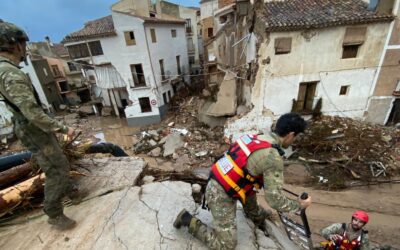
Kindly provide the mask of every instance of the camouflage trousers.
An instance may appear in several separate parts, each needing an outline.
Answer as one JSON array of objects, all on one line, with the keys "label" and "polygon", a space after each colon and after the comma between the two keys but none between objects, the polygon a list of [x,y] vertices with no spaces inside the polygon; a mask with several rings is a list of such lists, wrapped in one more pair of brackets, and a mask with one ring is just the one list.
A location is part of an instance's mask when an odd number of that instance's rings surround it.
[{"label": "camouflage trousers", "polygon": [[54,134],[47,133],[25,120],[15,120],[14,125],[15,133],[25,147],[27,147],[32,153],[34,158],[37,160],[38,164],[45,174],[46,177],[44,191],[45,198],[44,203],[44,212],[50,217],[55,217],[63,213],[62,199],[72,188],[71,181],[69,175],[70,166],[68,161],[57,141]]},{"label": "camouflage trousers", "polygon": [[[198,219],[192,220],[189,227],[189,232],[197,238],[204,242],[210,249],[235,249],[237,242],[236,202],[236,200],[228,196],[225,191],[219,183],[211,178],[206,187],[206,199],[208,207],[209,207],[213,217],[213,224],[214,228],[210,229]],[[263,224],[268,214],[258,205],[255,195],[247,198],[246,204],[243,206],[246,216],[252,220],[257,226]]]}]

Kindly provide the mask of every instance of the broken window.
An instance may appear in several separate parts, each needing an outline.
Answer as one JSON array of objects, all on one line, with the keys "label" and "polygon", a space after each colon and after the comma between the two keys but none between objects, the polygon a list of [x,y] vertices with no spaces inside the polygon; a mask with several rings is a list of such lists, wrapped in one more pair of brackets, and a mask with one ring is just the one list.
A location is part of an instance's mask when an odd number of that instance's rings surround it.
[{"label": "broken window", "polygon": [[135,36],[133,31],[128,31],[124,32],[124,35],[126,43],[127,46],[136,45]]},{"label": "broken window", "polygon": [[346,30],[345,35],[343,41],[343,49],[342,58],[344,59],[349,58],[353,58],[357,57],[359,47],[364,43],[366,34],[367,27],[348,27]]},{"label": "broken window", "polygon": [[103,55],[103,52],[102,47],[100,41],[93,41],[88,43],[90,50],[92,56]]},{"label": "broken window", "polygon": [[156,43],[157,42],[155,29],[150,29],[151,35],[151,37],[152,43]]},{"label": "broken window", "polygon": [[163,98],[164,104],[167,104],[168,102],[167,97],[167,93],[165,93],[167,92],[163,93]]},{"label": "broken window", "polygon": [[166,77],[164,69],[164,62],[162,58],[161,60],[159,60],[160,67],[161,77],[162,81],[166,80]]},{"label": "broken window", "polygon": [[192,33],[192,29],[191,20],[190,18],[188,19],[186,19],[186,32],[188,33]]},{"label": "broken window", "polygon": [[139,98],[139,103],[141,108],[141,112],[143,113],[147,112],[151,112],[152,110],[150,102],[150,99],[147,97],[142,97],[144,98]]},{"label": "broken window", "polygon": [[180,56],[178,56],[180,55],[176,56],[177,69],[178,75],[181,75],[181,71],[180,60]]},{"label": "broken window", "polygon": [[225,16],[220,16],[219,19],[220,24],[222,24],[226,23],[227,19],[227,18],[226,14]]},{"label": "broken window", "polygon": [[297,101],[296,100],[295,106],[295,110],[293,111],[300,112],[305,111],[307,112],[312,111],[314,99],[316,88],[318,82],[302,82],[304,83],[300,83]]},{"label": "broken window", "polygon": [[207,29],[208,35],[209,38],[213,37],[213,28],[209,28]]},{"label": "broken window", "polygon": [[141,87],[146,86],[146,82],[145,80],[144,73],[143,69],[142,64],[134,64],[130,65],[133,80],[134,86],[132,87]]},{"label": "broken window", "polygon": [[54,77],[60,77],[61,75],[61,73],[57,65],[51,65],[51,67]]},{"label": "broken window", "polygon": [[74,64],[76,63],[71,62],[67,62],[68,67],[70,72],[74,72],[79,70],[78,69],[76,65]]},{"label": "broken window", "polygon": [[72,59],[89,57],[90,56],[88,47],[86,43],[81,43],[83,44],[79,44],[68,46],[67,47],[67,51],[68,49],[69,54]]},{"label": "broken window", "polygon": [[349,87],[348,85],[344,85],[346,86],[341,86],[339,95],[347,95]]},{"label": "broken window", "polygon": [[281,54],[287,54],[291,52],[292,38],[288,37],[284,37],[286,38],[276,38],[275,41],[275,53],[276,55]]},{"label": "broken window", "polygon": [[177,36],[177,31],[174,29],[171,30],[171,35],[173,38]]}]

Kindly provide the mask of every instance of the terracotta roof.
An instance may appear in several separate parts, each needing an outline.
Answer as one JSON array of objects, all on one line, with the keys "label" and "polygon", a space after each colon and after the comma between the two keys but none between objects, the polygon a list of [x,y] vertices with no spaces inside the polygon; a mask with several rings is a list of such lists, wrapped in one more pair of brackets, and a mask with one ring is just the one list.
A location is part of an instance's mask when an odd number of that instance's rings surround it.
[{"label": "terracotta roof", "polygon": [[114,25],[111,14],[108,16],[104,17],[94,20],[85,23],[84,28],[81,29],[68,35],[63,39],[62,43],[77,41],[84,39],[98,37],[111,36],[116,35],[115,28],[114,30]]},{"label": "terracotta roof", "polygon": [[66,48],[65,48],[63,44],[53,44],[52,49],[55,54],[61,57],[64,56],[68,56],[69,54]]},{"label": "terracotta roof", "polygon": [[286,31],[304,29],[329,27],[334,26],[348,25],[369,23],[378,22],[387,22],[393,20],[395,16],[388,14],[383,14],[367,10],[368,5],[361,0],[287,0],[283,1],[272,1],[264,4],[264,15],[260,18],[265,22],[267,31]]},{"label": "terracotta roof", "polygon": [[177,18],[169,15],[163,14],[163,18],[149,17],[142,16],[131,13],[120,11],[115,11],[114,9],[114,12],[122,14],[128,15],[142,19],[145,23],[159,23],[178,24],[184,24],[187,22],[183,19]]}]

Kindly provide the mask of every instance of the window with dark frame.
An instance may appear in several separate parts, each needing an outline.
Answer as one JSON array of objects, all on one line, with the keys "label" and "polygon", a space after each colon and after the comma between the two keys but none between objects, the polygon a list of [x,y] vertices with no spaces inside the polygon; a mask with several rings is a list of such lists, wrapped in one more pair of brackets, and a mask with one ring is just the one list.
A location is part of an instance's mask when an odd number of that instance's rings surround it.
[{"label": "window with dark frame", "polygon": [[103,52],[102,47],[100,41],[93,41],[88,43],[92,57],[93,56],[103,55]]},{"label": "window with dark frame", "polygon": [[168,102],[167,97],[167,93],[165,93],[167,92],[163,93],[163,98],[164,104],[167,104]]},{"label": "window with dark frame", "polygon": [[155,29],[150,29],[152,43],[156,43],[157,41]]},{"label": "window with dark frame", "polygon": [[357,56],[360,45],[343,45],[343,48],[342,59],[352,58],[356,58]]},{"label": "window with dark frame", "polygon": [[178,75],[181,75],[181,71],[180,60],[180,56],[178,56],[180,55],[176,56],[177,69]]},{"label": "window with dark frame", "polygon": [[58,82],[58,83],[60,91],[61,92],[66,92],[70,90],[69,86],[67,82],[68,81],[62,81]]},{"label": "window with dark frame", "polygon": [[51,67],[54,77],[60,77],[61,75],[61,73],[57,65],[51,65]]},{"label": "window with dark frame", "polygon": [[135,31],[126,31],[125,33],[124,31],[125,42],[126,40],[126,45],[129,46],[136,45],[135,37],[134,32]]},{"label": "window with dark frame", "polygon": [[352,58],[356,58],[357,57],[360,46],[364,43],[366,38],[367,28],[366,26],[356,26],[354,27],[347,27],[345,33],[342,46],[343,48],[342,55],[342,59]]},{"label": "window with dark frame", "polygon": [[70,72],[74,72],[79,70],[78,69],[74,62],[67,62],[68,67]]},{"label": "window with dark frame", "polygon": [[148,112],[152,112],[151,104],[150,103],[150,99],[147,97],[142,97],[144,98],[139,98],[139,103],[141,110],[142,113]]},{"label": "window with dark frame", "polygon": [[213,28],[211,27],[207,29],[207,33],[209,38],[213,37]]},{"label": "window with dark frame", "polygon": [[177,36],[177,31],[174,29],[171,30],[171,35],[173,38]]},{"label": "window with dark frame", "polygon": [[292,42],[292,38],[290,37],[282,37],[280,38],[275,38],[274,46],[275,48],[275,55],[285,54],[289,54],[291,51]]},{"label": "window with dark frame", "polygon": [[146,83],[143,69],[142,64],[134,64],[130,65],[133,80],[134,86],[132,87],[142,87],[146,86]]},{"label": "window with dark frame", "polygon": [[171,95],[171,91],[168,91],[168,97],[169,103],[171,100],[172,96]]},{"label": "window with dark frame", "polygon": [[72,60],[73,59],[89,57],[90,55],[88,47],[86,43],[81,43],[83,44],[79,44],[68,46],[67,45],[67,49]]},{"label": "window with dark frame", "polygon": [[166,77],[164,69],[164,60],[162,59],[160,60],[159,61],[160,67],[161,77],[162,81],[166,80]]},{"label": "window with dark frame", "polygon": [[343,85],[345,86],[341,86],[340,90],[339,95],[347,95],[348,94],[349,86],[350,85]]},{"label": "window with dark frame", "polygon": [[189,17],[187,20],[186,18],[186,32],[188,33],[192,33],[192,29],[191,20]]}]

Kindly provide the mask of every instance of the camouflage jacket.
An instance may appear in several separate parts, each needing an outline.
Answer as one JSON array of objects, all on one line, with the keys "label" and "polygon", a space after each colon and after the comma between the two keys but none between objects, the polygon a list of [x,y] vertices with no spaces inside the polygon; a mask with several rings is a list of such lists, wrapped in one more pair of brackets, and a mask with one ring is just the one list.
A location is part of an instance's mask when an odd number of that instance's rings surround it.
[{"label": "camouflage jacket", "polygon": [[[326,239],[329,240],[330,235],[334,234],[343,235],[344,233],[343,227],[343,223],[336,223],[324,228],[321,232],[322,236]],[[362,232],[362,230],[354,231],[349,223],[346,226],[346,230],[349,240],[352,240],[358,237],[359,237]],[[361,250],[368,250],[370,249],[369,238],[367,233],[362,234],[361,243]]]},{"label": "camouflage jacket", "polygon": [[[14,115],[16,119],[25,119],[44,131],[47,132],[54,132],[67,133],[68,127],[62,123],[48,116],[38,104],[34,96],[32,86],[27,77],[20,69],[20,68],[7,58],[0,56],[0,101],[5,102]],[[14,108],[18,108],[18,111]]]},{"label": "camouflage jacket", "polygon": [[[300,206],[298,202],[290,199],[285,196],[282,191],[283,185],[283,175],[284,167],[283,160],[276,148],[267,148],[258,150],[251,154],[247,162],[247,168],[251,174],[255,176],[263,174],[265,199],[273,209],[284,212],[294,212],[299,210]],[[263,135],[258,135],[258,139],[267,141],[272,144],[281,145],[279,138],[275,133],[268,133]]]}]

